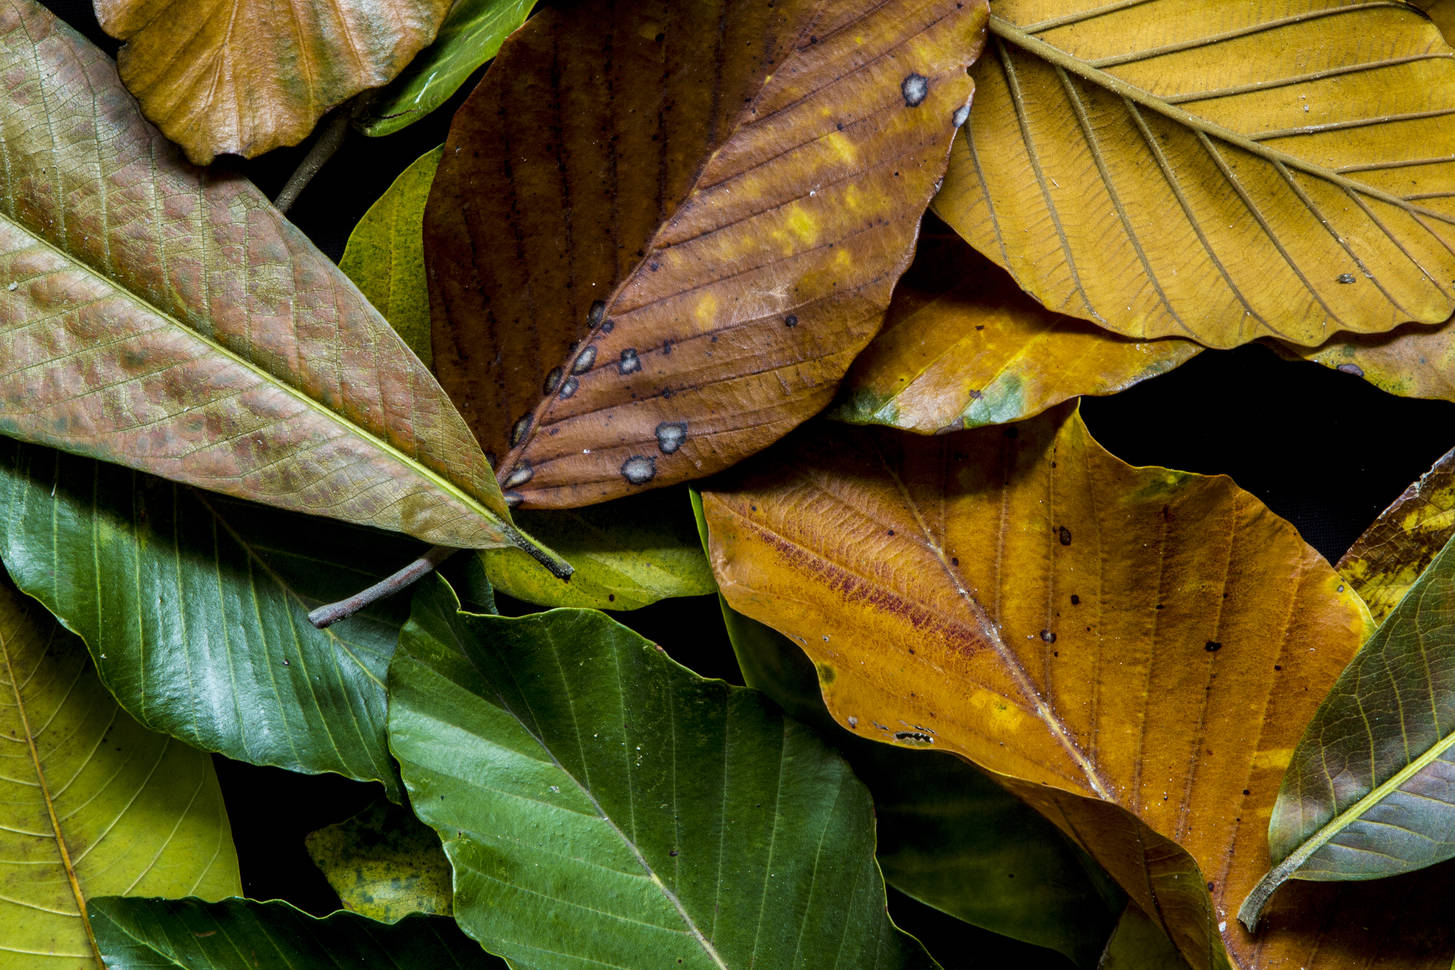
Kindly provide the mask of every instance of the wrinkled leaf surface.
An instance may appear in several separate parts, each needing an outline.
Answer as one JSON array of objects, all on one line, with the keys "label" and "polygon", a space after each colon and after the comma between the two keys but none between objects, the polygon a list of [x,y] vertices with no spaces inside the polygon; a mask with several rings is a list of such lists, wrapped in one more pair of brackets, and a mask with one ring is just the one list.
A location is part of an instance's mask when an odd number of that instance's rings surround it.
[{"label": "wrinkled leaf surface", "polygon": [[566,11],[544,10],[510,39],[454,121],[425,215],[436,371],[493,459],[510,500],[533,506],[578,506],[708,474],[760,449],[824,406],[853,356],[877,330],[973,89],[965,70],[979,50],[985,7],[981,0],[747,4],[725,2],[616,4],[598,0]]}]

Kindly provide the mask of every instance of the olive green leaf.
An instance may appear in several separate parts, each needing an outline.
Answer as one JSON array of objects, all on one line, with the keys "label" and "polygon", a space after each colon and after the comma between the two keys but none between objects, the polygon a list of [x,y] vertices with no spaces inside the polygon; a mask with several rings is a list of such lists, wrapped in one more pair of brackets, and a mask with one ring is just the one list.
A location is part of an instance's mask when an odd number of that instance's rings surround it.
[{"label": "olive green leaf", "polygon": [[377,921],[394,922],[412,913],[451,915],[452,888],[450,867],[435,833],[417,820],[406,808],[378,801],[355,816],[309,834],[305,840],[308,853],[348,910]]},{"label": "olive green leaf", "polygon": [[1128,904],[1109,940],[1097,966],[1097,970],[1190,970],[1188,963],[1159,924],[1151,919],[1133,904]]}]

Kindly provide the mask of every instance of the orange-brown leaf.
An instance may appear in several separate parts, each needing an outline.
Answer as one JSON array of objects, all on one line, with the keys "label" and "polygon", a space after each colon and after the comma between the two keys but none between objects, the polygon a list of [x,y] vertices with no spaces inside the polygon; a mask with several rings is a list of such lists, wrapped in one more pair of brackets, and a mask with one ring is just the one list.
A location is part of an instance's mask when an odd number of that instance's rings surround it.
[{"label": "orange-brown leaf", "polygon": [[707,474],[762,448],[825,405],[850,361],[879,327],[895,281],[908,262],[920,217],[944,169],[952,133],[964,120],[972,86],[965,71],[979,49],[985,18],[984,0],[750,4],[711,0],[610,5],[602,0],[565,13],[548,9],[513,36],[455,120],[425,215],[436,369],[489,453],[512,500],[535,506],[580,505]]},{"label": "orange-brown leaf", "polygon": [[322,3],[311,0],[94,0],[97,17],[108,34],[126,42],[117,55],[122,80],[141,104],[144,114],[201,165],[220,153],[252,156],[304,139],[325,111],[359,92],[388,82],[435,36],[452,0],[346,0]]},{"label": "orange-brown leaf", "polygon": [[1448,922],[1430,913],[1433,929],[1419,938],[1387,932],[1410,914],[1345,908],[1342,899],[1301,887],[1280,901],[1270,932],[1250,938],[1231,914],[1268,864],[1266,826],[1288,757],[1314,709],[1370,628],[1366,611],[1333,570],[1283,521],[1227,479],[1124,465],[1095,444],[1076,415],[1062,408],[1020,425],[926,438],[860,429],[816,428],[775,451],[725,490],[704,494],[715,572],[731,605],[793,636],[819,666],[826,700],[838,721],[857,733],[897,744],[951,750],[995,772],[1090,850],[1145,911],[1156,916],[1195,967],[1223,966],[1224,945],[1238,968],[1359,966],[1377,956],[1383,965],[1431,967],[1424,946],[1455,946]]}]

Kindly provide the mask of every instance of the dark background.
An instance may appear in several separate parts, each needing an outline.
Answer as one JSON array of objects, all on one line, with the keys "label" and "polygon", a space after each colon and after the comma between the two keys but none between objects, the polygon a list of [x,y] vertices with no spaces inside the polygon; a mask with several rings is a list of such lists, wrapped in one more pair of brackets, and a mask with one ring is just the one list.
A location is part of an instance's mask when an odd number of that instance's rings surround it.
[{"label": "dark background", "polygon": [[[1335,561],[1371,520],[1455,442],[1455,404],[1390,397],[1356,377],[1311,364],[1284,361],[1262,347],[1250,346],[1231,351],[1205,352],[1174,371],[1109,398],[1084,399],[1081,410],[1095,437],[1127,462],[1228,475],[1290,521],[1329,561]],[[337,908],[337,898],[303,852],[303,835],[358,811],[379,794],[379,788],[329,776],[307,776],[220,759],[216,762],[231,816],[247,894],[256,898],[286,898],[317,914]],[[340,150],[302,194],[289,215],[329,256],[338,259],[354,223],[409,162],[444,140],[450,116],[471,87],[469,83],[453,101],[424,121],[393,136],[373,140],[351,131]],[[936,915],[900,897],[892,901],[896,919],[921,933],[948,967],[955,963],[957,951],[977,966],[993,966],[1015,958],[1027,966],[1070,966],[1043,951],[1018,948],[957,924],[939,924]],[[686,617],[696,619],[715,604],[676,601],[631,614],[631,625],[672,649]],[[247,162],[230,158],[219,163],[242,171],[272,197],[305,155],[306,145]],[[691,656],[673,653],[706,674],[731,675],[731,654],[724,637],[695,632]],[[99,30],[88,0],[41,0],[113,55],[117,44]]]}]

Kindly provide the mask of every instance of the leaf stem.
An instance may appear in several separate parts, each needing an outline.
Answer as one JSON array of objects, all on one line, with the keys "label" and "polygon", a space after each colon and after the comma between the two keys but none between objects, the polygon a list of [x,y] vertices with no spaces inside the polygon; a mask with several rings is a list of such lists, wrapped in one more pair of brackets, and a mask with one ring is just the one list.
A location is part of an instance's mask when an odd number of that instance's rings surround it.
[{"label": "leaf stem", "polygon": [[308,619],[316,628],[323,629],[350,616],[377,601],[401,591],[425,576],[458,550],[450,547],[434,546],[399,570],[377,583],[345,599],[316,608],[308,614]]},{"label": "leaf stem", "polygon": [[296,201],[300,194],[343,144],[350,124],[351,114],[350,105],[344,104],[335,109],[320,128],[310,149],[273,201],[274,207],[285,214]]}]

